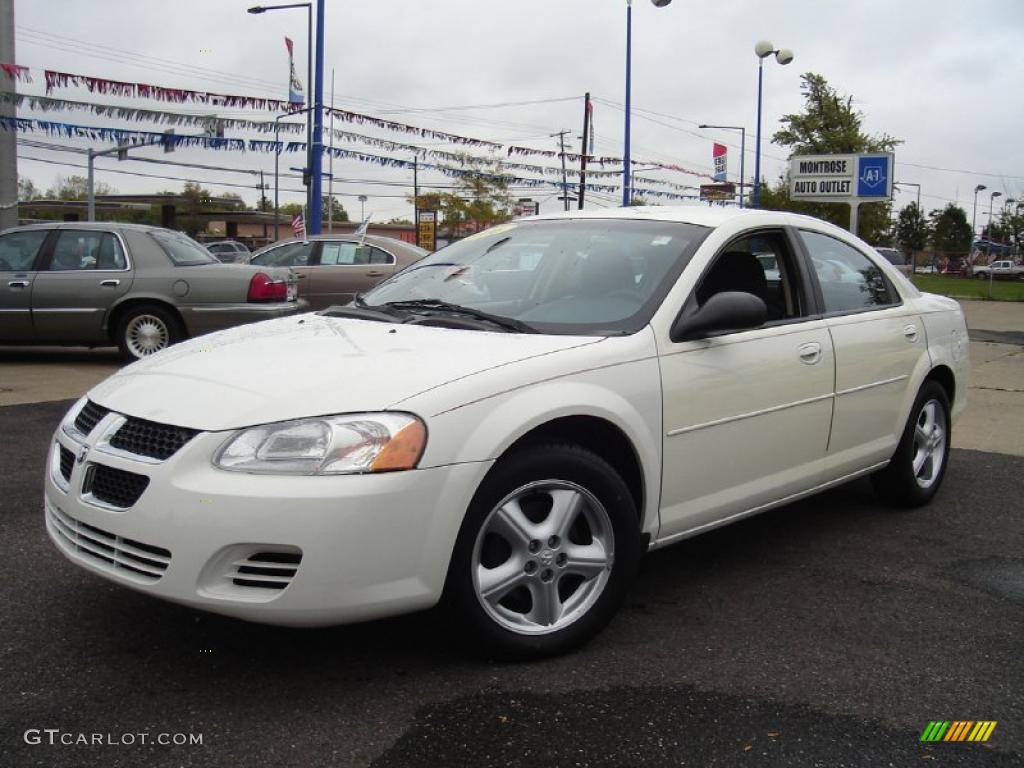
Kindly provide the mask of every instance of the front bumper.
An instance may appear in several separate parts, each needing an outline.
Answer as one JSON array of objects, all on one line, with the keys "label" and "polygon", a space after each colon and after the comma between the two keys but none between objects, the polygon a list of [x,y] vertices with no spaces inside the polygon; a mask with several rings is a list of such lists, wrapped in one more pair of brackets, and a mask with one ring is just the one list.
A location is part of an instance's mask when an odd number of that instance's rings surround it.
[{"label": "front bumper", "polygon": [[[111,413],[98,424],[89,438],[58,428],[47,465],[45,488],[46,526],[52,541],[73,563],[124,586],[192,607],[263,623],[305,626],[339,624],[408,612],[434,605],[441,595],[452,550],[466,508],[492,462],[471,463],[388,474],[311,477],[268,476],[227,472],[211,466],[210,458],[229,433],[200,433],[169,459],[157,462],[111,450],[103,441],[119,417]],[[139,498],[126,510],[96,500],[82,484],[97,465],[146,476],[150,481]],[[66,481],[61,473],[59,445],[76,456]]]}]

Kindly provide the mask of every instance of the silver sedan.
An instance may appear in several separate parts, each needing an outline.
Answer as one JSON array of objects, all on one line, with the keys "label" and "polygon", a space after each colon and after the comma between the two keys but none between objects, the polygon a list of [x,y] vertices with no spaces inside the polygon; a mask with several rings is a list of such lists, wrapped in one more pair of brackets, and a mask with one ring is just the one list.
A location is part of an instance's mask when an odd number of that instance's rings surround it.
[{"label": "silver sedan", "polygon": [[236,325],[293,314],[306,306],[297,299],[296,281],[290,270],[220,263],[206,249],[181,232],[136,224],[68,222],[17,227],[0,232],[0,343],[104,346],[117,345],[125,358],[132,361],[152,354],[186,338]]}]

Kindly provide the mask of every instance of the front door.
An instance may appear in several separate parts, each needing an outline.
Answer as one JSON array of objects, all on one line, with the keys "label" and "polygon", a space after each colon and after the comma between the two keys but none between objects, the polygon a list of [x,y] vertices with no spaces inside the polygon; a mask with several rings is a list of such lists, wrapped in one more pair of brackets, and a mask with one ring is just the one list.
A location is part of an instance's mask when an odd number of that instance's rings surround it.
[{"label": "front door", "polygon": [[117,299],[129,291],[134,276],[119,237],[111,231],[60,229],[48,249],[49,253],[33,285],[32,306],[37,341],[96,343],[109,339],[103,327],[107,312]]},{"label": "front door", "polygon": [[747,233],[715,255],[687,303],[701,304],[720,291],[744,291],[760,296],[768,306],[768,321],[760,328],[714,335],[708,338],[675,343],[659,341],[664,409],[664,457],[660,540],[683,536],[813,487],[820,482],[828,440],[832,408],[835,360],[826,321],[816,316],[807,275],[787,233],[780,230]]},{"label": "front door", "polygon": [[316,309],[338,304],[346,304],[352,301],[356,294],[366,292],[394,272],[394,258],[383,250],[373,246],[352,241],[322,241],[319,263],[312,271],[309,295],[311,305]]},{"label": "front door", "polygon": [[0,236],[0,342],[22,342],[34,340],[34,332],[31,311],[31,299],[33,287],[37,274],[37,262],[41,247],[52,229],[31,229],[9,232]]}]

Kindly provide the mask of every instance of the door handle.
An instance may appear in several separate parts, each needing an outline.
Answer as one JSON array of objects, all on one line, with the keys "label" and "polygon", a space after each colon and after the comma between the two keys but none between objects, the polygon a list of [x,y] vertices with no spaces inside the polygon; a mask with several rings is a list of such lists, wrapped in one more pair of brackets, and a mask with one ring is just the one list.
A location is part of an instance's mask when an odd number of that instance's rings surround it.
[{"label": "door handle", "polygon": [[369,271],[365,274],[368,276],[374,277],[378,276],[382,276],[385,272],[376,270],[374,271]]},{"label": "door handle", "polygon": [[28,280],[13,280],[8,282],[8,286],[13,289],[20,288],[26,288],[30,285]]},{"label": "door handle", "polygon": [[306,274],[297,274],[296,277],[296,279],[300,279],[299,280],[308,278]]},{"label": "door handle", "polygon": [[105,279],[100,282],[100,287],[117,287],[120,283],[120,279]]},{"label": "door handle", "polygon": [[810,365],[816,364],[822,358],[821,349],[821,345],[817,342],[810,342],[799,345],[798,352],[801,362]]},{"label": "door handle", "polygon": [[915,342],[917,338],[918,334],[918,330],[916,324],[907,324],[903,329],[903,335],[911,342]]}]

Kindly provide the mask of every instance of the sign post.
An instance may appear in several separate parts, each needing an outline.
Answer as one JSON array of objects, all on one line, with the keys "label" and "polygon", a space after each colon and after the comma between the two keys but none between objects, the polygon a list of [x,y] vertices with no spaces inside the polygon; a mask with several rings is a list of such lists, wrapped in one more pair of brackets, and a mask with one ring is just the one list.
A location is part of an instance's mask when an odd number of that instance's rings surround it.
[{"label": "sign post", "polygon": [[437,211],[419,211],[418,216],[417,228],[418,240],[417,244],[422,248],[429,251],[436,251]]},{"label": "sign post", "polygon": [[850,232],[857,234],[859,205],[874,202],[882,202],[892,198],[894,158],[893,153],[873,153],[867,154],[799,155],[791,157],[790,178],[790,199],[834,203],[850,204]]}]

